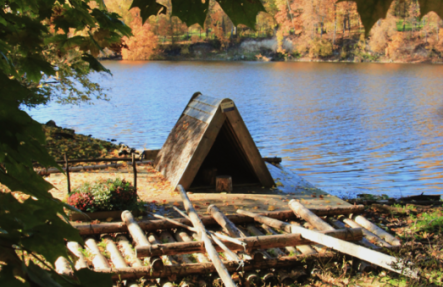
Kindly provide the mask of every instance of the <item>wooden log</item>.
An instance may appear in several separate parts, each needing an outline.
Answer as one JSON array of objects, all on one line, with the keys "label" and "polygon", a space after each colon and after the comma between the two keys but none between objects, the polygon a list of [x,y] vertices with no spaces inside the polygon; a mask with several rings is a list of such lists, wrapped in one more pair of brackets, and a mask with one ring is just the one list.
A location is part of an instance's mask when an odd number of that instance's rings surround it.
[{"label": "wooden log", "polygon": [[257,273],[253,272],[248,272],[244,274],[243,279],[246,287],[255,286],[259,286],[260,280],[260,278]]},{"label": "wooden log", "polygon": [[[301,253],[295,247],[291,246],[287,246],[283,248],[291,255],[300,255]],[[270,235],[277,235],[280,233],[278,233],[271,227],[265,224],[262,224],[261,227]]]},{"label": "wooden log", "polygon": [[246,237],[229,219],[229,218],[224,215],[216,206],[212,204],[208,208],[208,212],[214,219],[222,228],[226,233],[235,238]]},{"label": "wooden log", "polygon": [[[242,238],[238,239],[245,243],[247,250],[255,250],[271,248],[279,248],[287,246],[294,246],[313,243],[314,242],[302,238],[301,234],[295,234],[268,235]],[[205,251],[204,242],[202,241],[194,241],[192,242],[180,242],[165,244],[159,244],[151,245],[151,247],[145,246],[140,246],[136,247],[137,255],[139,257],[168,255],[172,255],[196,253]],[[360,241],[363,235],[360,227],[357,229],[336,230],[324,232],[324,234],[347,241]],[[240,251],[245,249],[241,246],[228,241],[222,242],[232,251]],[[216,246],[213,248],[218,251],[223,251],[222,247]]]},{"label": "wooden log", "polygon": [[142,267],[143,265],[141,261],[137,258],[129,241],[125,235],[121,234],[117,236],[117,241],[120,248],[120,249],[127,260],[128,260],[131,267]]},{"label": "wooden log", "polygon": [[[394,257],[360,246],[349,242],[326,235],[319,232],[306,229],[302,227],[293,226],[293,232],[297,232],[301,233],[302,237],[332,249],[355,257],[368,262],[411,278],[418,278],[417,270],[412,270],[403,262]],[[392,266],[397,266],[400,268],[395,268]]]},{"label": "wooden log", "polygon": [[[175,232],[175,237],[178,243],[179,242],[191,242],[193,241],[191,237],[183,230],[177,230],[176,234]],[[206,256],[202,253],[193,253],[192,255],[196,258],[199,263],[208,263],[209,261]]]},{"label": "wooden log", "polygon": [[236,286],[231,277],[228,271],[221,261],[215,249],[206,233],[206,229],[204,226],[187,195],[186,192],[181,185],[178,185],[178,190],[180,194],[183,201],[184,206],[192,222],[194,227],[197,229],[197,233],[204,243],[205,248],[213,264],[226,287],[234,287]]},{"label": "wooden log", "polygon": [[[163,230],[160,234],[160,236],[159,236],[162,243],[173,243],[177,242],[174,238],[170,233],[169,231]],[[184,263],[193,263],[191,259],[190,258],[189,259],[190,255],[186,254],[184,255],[179,256],[180,261]]]},{"label": "wooden log", "polygon": [[[167,278],[171,276],[178,276],[176,277],[187,276],[193,274],[206,274],[216,272],[215,266],[211,263],[194,263],[192,264],[184,264],[177,266],[165,266],[163,270],[156,271],[152,270],[149,266],[138,268],[103,269],[95,269],[94,271],[107,274],[111,274],[113,280],[123,280],[143,278],[147,279],[156,278]],[[258,270],[262,269],[279,268],[285,268],[297,265],[303,265],[307,262],[321,260],[329,260],[335,256],[329,252],[324,254],[316,254],[307,256],[303,255],[299,256],[288,256],[277,259],[247,260],[244,265],[244,271]],[[225,265],[228,270],[233,272],[237,271],[240,266],[238,262],[233,261],[229,262],[226,262]]]},{"label": "wooden log", "polygon": [[120,252],[114,242],[110,236],[104,236],[103,239],[106,244],[106,251],[110,254],[111,260],[115,268],[123,268],[128,267]]},{"label": "wooden log", "polygon": [[270,226],[279,230],[283,230],[291,234],[292,230],[291,224],[275,219],[268,217],[255,213],[250,212],[239,209],[238,211],[237,209],[237,213],[248,216],[252,218],[256,221],[266,225]]},{"label": "wooden log", "polygon": [[124,211],[121,215],[122,219],[133,239],[136,245],[136,246],[140,246],[144,245],[149,246],[151,245],[145,235],[143,231],[138,224],[134,219],[131,212],[129,211]]},{"label": "wooden log", "polygon": [[[250,212],[248,212],[240,209],[236,212],[247,216],[248,216],[252,218],[256,221],[266,225],[270,226],[279,230],[282,230],[288,233],[292,233],[292,228],[291,224],[275,219],[271,218],[258,214]],[[302,245],[296,247],[302,254],[306,255],[313,254],[317,253],[312,247],[307,244],[300,244]]]},{"label": "wooden log", "polygon": [[[278,248],[266,248],[266,251],[272,256],[277,258],[280,257],[287,255]],[[252,224],[248,224],[247,227],[248,232],[249,230],[250,235],[260,237],[265,235]]]},{"label": "wooden log", "polygon": [[[360,246],[338,239],[313,231],[299,227],[293,226],[293,232],[301,232],[303,237],[310,239],[313,241],[344,253],[369,262],[392,271],[403,274],[408,277],[417,278],[417,271],[413,271],[402,263],[399,263],[399,269],[393,267],[393,264],[397,263],[397,258]],[[292,210],[298,215],[319,229],[328,230],[334,229],[330,225],[326,223],[311,212],[303,205],[295,201],[290,201],[289,204]]]},{"label": "wooden log", "polygon": [[[257,260],[264,259],[264,258],[269,259],[273,257],[263,249],[256,249],[254,250],[247,250],[245,251],[249,254],[248,255]],[[246,237],[250,237],[250,236],[249,232],[245,229],[241,227],[239,227],[242,233],[246,235]],[[247,244],[244,245],[247,246]]]},{"label": "wooden log", "polygon": [[61,256],[55,262],[55,269],[57,273],[66,276],[73,276],[74,273],[69,262],[66,258]]},{"label": "wooden log", "polygon": [[319,230],[323,231],[327,231],[334,230],[334,228],[320,218],[296,200],[293,200],[289,201],[289,207],[292,209],[294,213],[302,218],[306,221],[308,222],[314,227]]},{"label": "wooden log", "polygon": [[[90,235],[97,234],[127,232],[127,227],[122,222],[117,222],[113,223],[88,224],[80,223],[71,223],[75,228],[79,230],[80,235]],[[164,218],[157,220],[144,220],[137,222],[142,230],[153,231],[160,229],[168,229],[177,227],[175,221],[186,225],[192,225],[190,220],[183,218],[175,218],[173,223]],[[319,216],[324,216],[356,214],[363,212],[365,206],[361,205],[353,206],[348,206],[329,208],[311,208],[310,211]],[[277,211],[261,213],[257,214],[279,220],[293,220],[297,218],[291,209],[283,211]],[[239,214],[225,216],[234,224],[241,223],[249,223],[254,221],[254,219],[248,216]],[[200,219],[205,226],[215,225],[218,223],[210,216],[202,216]]]},{"label": "wooden log", "polygon": [[396,238],[376,225],[366,219],[365,217],[359,215],[355,217],[354,218],[355,222],[359,224],[361,226],[365,228],[384,240],[393,246],[401,246],[401,244],[400,240]]},{"label": "wooden log", "polygon": [[[392,246],[393,245],[391,245],[382,239],[377,236],[373,233],[363,227],[362,230],[363,232],[364,237],[370,242],[375,242],[381,246],[386,247],[388,248]],[[361,228],[362,226],[357,223],[351,219],[347,218],[344,218],[343,221],[345,223],[348,225],[353,228]]]},{"label": "wooden log", "polygon": [[[347,228],[345,224],[339,220],[331,217],[327,219],[335,228],[340,229],[345,229]],[[380,249],[380,247],[370,242],[367,238],[363,237],[361,241],[359,241],[360,244],[370,248],[376,250]],[[363,236],[365,231],[362,228]]]},{"label": "wooden log", "polygon": [[85,243],[87,247],[93,255],[94,257],[92,261],[94,268],[105,269],[110,269],[110,266],[106,258],[101,254],[96,242],[94,238],[89,238],[85,240]]},{"label": "wooden log", "polygon": [[[151,245],[148,240],[143,231],[138,224],[134,219],[131,213],[131,212],[127,210],[123,212],[121,216],[123,221],[132,237],[135,243],[136,247],[146,247],[150,249]],[[158,257],[154,257],[152,258],[148,258],[148,260],[152,266],[156,269],[160,269],[163,267],[163,263],[161,259]]]},{"label": "wooden log", "polygon": [[74,266],[76,270],[78,270],[84,268],[88,268],[88,266],[85,259],[83,254],[81,251],[81,246],[76,242],[71,241],[67,243],[67,247],[70,252],[77,257],[77,259]]},{"label": "wooden log", "polygon": [[[164,255],[158,256],[161,257],[163,264],[170,265],[178,265],[178,263],[171,255],[173,254],[168,254],[167,256],[166,254]],[[154,233],[149,233],[147,237],[149,241],[153,246],[157,246],[162,243],[160,241]],[[137,250],[136,248],[137,256],[138,254]]]},{"label": "wooden log", "polygon": [[224,191],[228,192],[232,192],[232,177],[227,175],[219,175],[221,176],[216,176],[216,192],[224,192]]},{"label": "wooden log", "polygon": [[[296,248],[304,255],[315,254],[318,252],[312,247],[314,246],[308,245],[299,245],[301,246],[296,246]],[[300,223],[292,221],[291,220],[291,225],[301,226],[300,225]],[[291,232],[288,233],[290,233],[292,232],[292,228],[291,227]]]}]

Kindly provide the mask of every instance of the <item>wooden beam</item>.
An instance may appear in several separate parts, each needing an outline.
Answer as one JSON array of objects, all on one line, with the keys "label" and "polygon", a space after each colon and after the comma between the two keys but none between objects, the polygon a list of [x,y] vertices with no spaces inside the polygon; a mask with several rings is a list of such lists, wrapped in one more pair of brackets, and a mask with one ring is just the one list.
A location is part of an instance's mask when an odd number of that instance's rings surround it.
[{"label": "wooden beam", "polygon": [[[72,223],[73,226],[79,230],[80,235],[88,235],[108,233],[128,232],[126,226],[121,222],[117,222],[113,223],[88,224],[82,223]],[[319,216],[358,214],[364,211],[364,205],[349,206],[337,207],[315,208],[309,209],[310,211]],[[154,231],[160,229],[168,229],[177,227],[176,224],[165,219],[159,220],[146,220],[138,221],[138,224],[142,230],[149,231]],[[297,219],[292,210],[288,210],[258,213],[257,215],[260,215],[280,220],[292,220]],[[255,220],[249,216],[238,214],[225,216],[233,223],[249,223]],[[201,220],[205,226],[216,225],[217,221],[210,216],[201,216]],[[192,225],[190,220],[183,218],[177,218],[173,220],[186,225]]]},{"label": "wooden beam", "polygon": [[[228,271],[220,259],[206,232],[206,229],[199,217],[187,195],[186,192],[181,185],[178,185],[178,190],[182,198],[185,209],[192,222],[193,226],[197,229],[197,233],[204,243],[205,248],[214,266],[222,280],[225,286],[230,287],[235,287],[236,285],[232,279]],[[194,253],[193,251],[189,253]]]},{"label": "wooden beam", "polygon": [[222,228],[226,233],[235,238],[247,237],[234,225],[233,221],[228,220],[230,219],[219,210],[216,206],[212,204],[212,205],[208,206],[208,212],[211,216]]},{"label": "wooden beam", "polygon": [[[394,257],[352,243],[323,234],[317,231],[307,229],[297,226],[293,226],[293,233],[301,233],[302,237],[332,249],[355,257],[397,273],[413,278],[418,278],[418,274],[416,270],[412,270],[403,262]],[[289,206],[293,209],[295,213],[319,229],[328,230],[335,229],[311,212],[303,205],[295,201],[290,201]]]},{"label": "wooden beam", "polygon": [[368,220],[364,217],[359,215],[354,218],[355,222],[367,229],[393,246],[401,246],[401,244],[400,240],[396,238],[373,223]]},{"label": "wooden beam", "polygon": [[[288,246],[294,246],[314,243],[312,241],[303,239],[301,234],[282,234],[280,235],[269,235],[240,238],[237,239],[246,244],[246,249],[251,250],[275,248],[280,248]],[[150,256],[173,255],[205,252],[205,242],[201,241],[195,241],[191,242],[182,242],[163,244],[155,244],[150,247],[145,246],[135,247],[138,258]],[[363,236],[361,228],[356,228],[354,229],[349,229],[328,231],[324,233],[332,237],[338,238],[349,241],[359,241]],[[240,251],[245,250],[243,246],[227,241],[222,241],[231,251]],[[215,250],[221,252],[224,250],[218,246],[215,246]]]}]

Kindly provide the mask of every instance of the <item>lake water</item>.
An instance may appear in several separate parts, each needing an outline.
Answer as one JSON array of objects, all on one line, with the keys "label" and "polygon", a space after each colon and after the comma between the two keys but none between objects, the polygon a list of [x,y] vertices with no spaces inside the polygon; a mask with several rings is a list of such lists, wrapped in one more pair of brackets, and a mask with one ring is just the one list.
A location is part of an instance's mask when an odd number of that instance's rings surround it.
[{"label": "lake water", "polygon": [[172,127],[194,92],[199,91],[206,95],[221,98],[226,97],[234,100],[263,156],[283,156],[283,165],[304,177],[312,183],[330,193],[351,196],[358,193],[389,194],[393,196],[402,196],[421,193],[438,194],[443,193],[443,66],[431,65],[310,63],[211,62],[142,62],[104,61],[104,65],[112,71],[113,76],[93,76],[97,81],[110,90],[109,94],[112,98],[110,102],[97,101],[95,105],[65,106],[54,104],[30,111],[32,116],[41,123],[53,119],[58,125],[75,129],[79,133],[89,134],[102,139],[114,138],[136,148],[157,149],[161,147]]}]

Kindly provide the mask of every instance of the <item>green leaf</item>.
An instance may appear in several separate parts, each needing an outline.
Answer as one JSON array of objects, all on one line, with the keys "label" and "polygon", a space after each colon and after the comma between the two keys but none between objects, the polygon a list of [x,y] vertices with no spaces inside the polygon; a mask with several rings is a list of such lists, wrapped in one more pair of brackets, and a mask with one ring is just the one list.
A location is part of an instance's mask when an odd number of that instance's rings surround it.
[{"label": "green leaf", "polygon": [[26,268],[27,274],[32,281],[36,283],[40,286],[51,287],[63,287],[53,279],[50,275],[50,273],[44,270],[30,261],[28,266],[23,268]]},{"label": "green leaf", "polygon": [[77,271],[76,270],[75,274],[79,279],[83,287],[108,287],[113,285],[112,279],[111,278],[111,274],[97,273],[85,268]]},{"label": "green leaf", "polygon": [[167,10],[166,6],[163,5],[156,2],[156,0],[134,0],[131,5],[130,8],[131,9],[137,6],[140,10],[140,15],[142,18],[143,23],[151,16],[155,16],[159,14],[166,14],[166,10]]},{"label": "green leaf", "polygon": [[357,11],[359,14],[363,25],[365,29],[365,35],[368,36],[371,29],[376,22],[381,18],[385,18],[393,0],[340,0],[337,2],[342,2],[346,1],[355,2],[357,6]]},{"label": "green leaf", "polygon": [[90,68],[95,71],[100,72],[102,71],[111,74],[110,70],[105,68],[96,58],[89,54],[83,54],[81,59],[89,63]]},{"label": "green leaf", "polygon": [[264,7],[260,0],[216,0],[224,11],[234,24],[236,26],[240,24],[243,24],[254,30],[255,30],[256,18],[259,12],[266,12]]},{"label": "green leaf", "polygon": [[30,286],[28,282],[23,282],[15,278],[12,267],[8,265],[2,265],[2,267],[0,270],[0,286],[17,287],[26,287]]},{"label": "green leaf", "polygon": [[189,0],[185,1],[181,0],[172,0],[172,12],[171,16],[176,16],[188,26],[190,26],[196,23],[203,27],[207,15],[209,4],[209,0],[204,3],[200,0]]},{"label": "green leaf", "polygon": [[56,74],[53,68],[47,61],[42,58],[38,56],[30,56],[23,58],[21,61],[21,65],[24,72],[26,73],[26,77],[30,80],[35,82],[39,82],[41,80],[42,76],[42,72],[47,75],[52,75]]}]

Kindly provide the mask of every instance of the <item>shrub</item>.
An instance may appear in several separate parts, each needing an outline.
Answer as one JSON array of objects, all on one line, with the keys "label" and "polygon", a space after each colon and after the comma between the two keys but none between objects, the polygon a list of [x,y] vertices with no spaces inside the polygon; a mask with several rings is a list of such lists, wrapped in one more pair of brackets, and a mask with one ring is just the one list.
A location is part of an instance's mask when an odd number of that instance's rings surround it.
[{"label": "shrub", "polygon": [[309,49],[309,56],[312,58],[322,57],[326,57],[332,55],[333,51],[332,43],[325,39],[316,39],[311,42],[311,45]]},{"label": "shrub", "polygon": [[72,205],[82,211],[91,212],[100,211],[123,210],[132,210],[136,208],[137,204],[137,193],[131,183],[125,181],[117,178],[118,179],[99,180],[92,183],[85,183],[74,190],[67,200],[68,204]]}]

